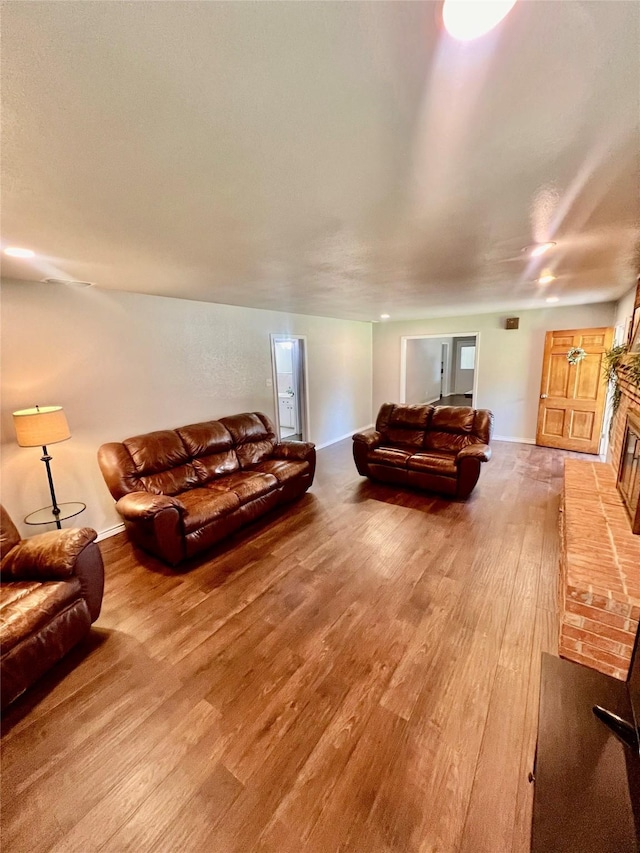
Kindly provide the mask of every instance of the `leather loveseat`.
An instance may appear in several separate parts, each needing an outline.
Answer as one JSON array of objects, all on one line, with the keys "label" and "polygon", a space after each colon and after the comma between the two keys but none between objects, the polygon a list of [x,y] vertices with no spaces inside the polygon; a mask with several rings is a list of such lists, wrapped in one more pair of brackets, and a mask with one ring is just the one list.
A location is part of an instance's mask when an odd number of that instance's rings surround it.
[{"label": "leather loveseat", "polygon": [[4,508],[0,507],[1,584],[0,589],[0,640],[2,650],[0,660],[1,694],[3,708],[16,698],[88,634],[92,624],[99,616],[103,594],[104,574],[101,553],[95,541],[97,533],[89,528],[59,530],[36,535],[26,540],[21,540],[18,531]]},{"label": "leather loveseat", "polygon": [[315,446],[311,443],[295,441],[281,443],[277,440],[273,424],[266,415],[258,412],[241,414],[170,430],[152,432],[100,447],[97,457],[101,470],[131,539],[135,544],[171,565],[175,565],[207,548],[279,504],[298,498],[312,485],[315,469]]},{"label": "leather loveseat", "polygon": [[411,405],[384,403],[378,415],[375,428],[353,435],[353,455],[359,474],[384,482],[410,486],[451,496],[461,500],[467,498],[479,479],[481,463],[491,459],[490,442],[493,418],[491,411],[462,407]]}]

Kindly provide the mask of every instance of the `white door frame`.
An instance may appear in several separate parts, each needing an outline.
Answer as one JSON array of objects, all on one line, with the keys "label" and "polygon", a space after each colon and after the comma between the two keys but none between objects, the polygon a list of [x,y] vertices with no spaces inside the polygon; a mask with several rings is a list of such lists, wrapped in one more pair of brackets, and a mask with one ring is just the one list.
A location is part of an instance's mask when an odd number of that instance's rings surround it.
[{"label": "white door frame", "polygon": [[471,337],[475,336],[476,340],[476,349],[474,371],[473,393],[472,402],[473,406],[477,408],[478,379],[479,375],[480,333],[476,331],[461,332],[459,331],[450,333],[438,333],[415,335],[401,336],[400,359],[400,403],[406,403],[407,340],[420,339]]},{"label": "white door frame", "polygon": [[441,343],[443,350],[446,350],[446,355],[443,360],[444,364],[444,370],[441,379],[441,386],[442,396],[448,396],[451,392],[451,349],[449,341]]},{"label": "white door frame", "polygon": [[308,389],[308,377],[307,336],[276,333],[270,333],[270,341],[272,376],[272,382],[274,398],[275,421],[278,440],[280,441],[281,431],[279,413],[279,404],[275,344],[278,342],[299,341],[299,358],[301,370],[298,380],[298,407],[300,418],[300,433],[303,441],[309,441],[310,429]]},{"label": "white door frame", "polygon": [[[610,383],[607,389],[601,434],[598,452],[605,462],[609,449],[611,420],[613,416],[613,387]],[[613,346],[617,346],[626,341],[625,330],[625,323],[614,326],[614,331]]]}]

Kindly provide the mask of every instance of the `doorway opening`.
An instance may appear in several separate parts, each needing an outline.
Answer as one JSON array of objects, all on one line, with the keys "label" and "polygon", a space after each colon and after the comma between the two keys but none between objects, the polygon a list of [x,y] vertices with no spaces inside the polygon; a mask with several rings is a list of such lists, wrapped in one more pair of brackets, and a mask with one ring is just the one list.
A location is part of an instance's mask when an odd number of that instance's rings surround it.
[{"label": "doorway opening", "polygon": [[280,440],[307,440],[308,430],[307,381],[306,358],[306,337],[271,334],[271,341],[273,382],[277,432]]},{"label": "doorway opening", "polygon": [[440,335],[407,336],[401,338],[401,399],[402,403],[460,406],[473,406],[477,395],[479,333],[474,332]]}]

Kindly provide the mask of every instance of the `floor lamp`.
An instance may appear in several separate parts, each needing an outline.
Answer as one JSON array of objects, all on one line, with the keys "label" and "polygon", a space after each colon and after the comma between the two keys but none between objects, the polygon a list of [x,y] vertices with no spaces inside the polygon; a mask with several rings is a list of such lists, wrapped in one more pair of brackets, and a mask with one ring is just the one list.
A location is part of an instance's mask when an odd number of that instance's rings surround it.
[{"label": "floor lamp", "polygon": [[41,407],[37,406],[34,408],[17,411],[13,413],[14,424],[18,443],[20,447],[28,447],[41,446],[43,451],[41,461],[45,463],[52,503],[52,510],[57,527],[61,528],[59,517],[61,511],[57,503],[51,471],[50,462],[52,458],[47,451],[47,445],[63,441],[71,437],[66,417],[62,407],[58,406]]}]

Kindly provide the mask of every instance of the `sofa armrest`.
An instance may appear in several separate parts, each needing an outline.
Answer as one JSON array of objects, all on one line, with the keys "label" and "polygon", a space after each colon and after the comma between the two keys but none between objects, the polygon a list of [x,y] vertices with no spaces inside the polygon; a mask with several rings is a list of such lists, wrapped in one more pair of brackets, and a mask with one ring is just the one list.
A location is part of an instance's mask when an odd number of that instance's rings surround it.
[{"label": "sofa armrest", "polygon": [[301,441],[287,441],[275,445],[273,451],[273,457],[280,459],[289,459],[299,461],[306,461],[311,456],[315,454],[315,446],[313,443]]},{"label": "sofa armrest", "polygon": [[151,519],[160,512],[166,509],[176,508],[181,515],[186,511],[184,505],[177,498],[165,495],[156,495],[148,492],[139,491],[126,494],[116,502],[116,509],[126,521],[135,521]]},{"label": "sofa armrest", "polygon": [[36,535],[19,543],[7,553],[2,561],[1,571],[3,578],[41,580],[67,579],[75,573],[77,562],[85,548],[97,538],[96,531],[87,527],[52,531]]},{"label": "sofa armrest", "polygon": [[95,622],[100,613],[104,588],[104,567],[101,552],[97,543],[92,542],[79,553],[74,569],[74,575],[79,579],[83,597],[88,605],[91,621]]},{"label": "sofa armrest", "polygon": [[379,446],[382,439],[382,434],[375,429],[371,428],[353,435],[353,441],[362,443],[366,445],[369,450]]},{"label": "sofa armrest", "polygon": [[462,459],[469,458],[479,459],[482,462],[486,462],[491,459],[492,451],[488,444],[471,444],[462,449],[458,454],[456,458],[456,464],[459,464]]}]

